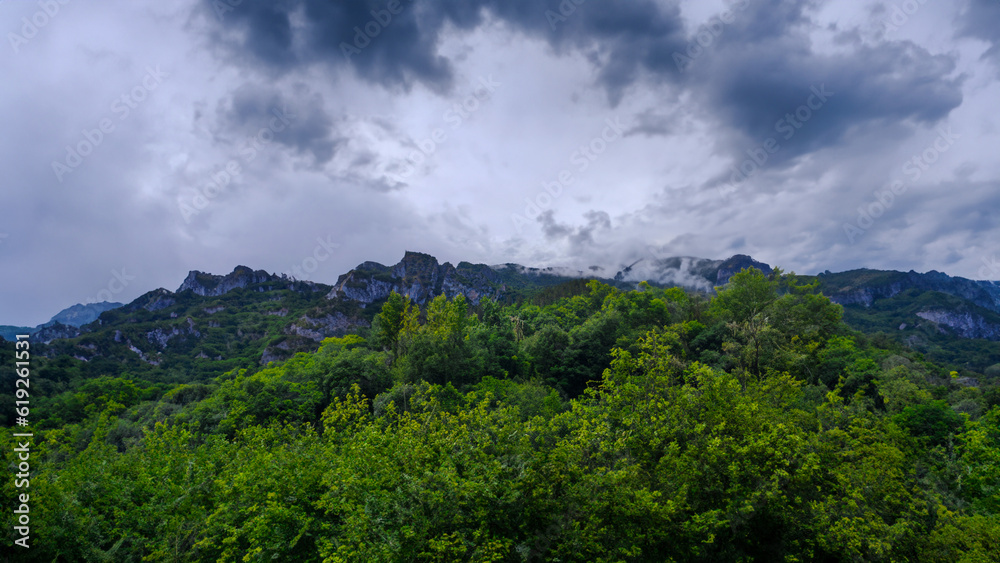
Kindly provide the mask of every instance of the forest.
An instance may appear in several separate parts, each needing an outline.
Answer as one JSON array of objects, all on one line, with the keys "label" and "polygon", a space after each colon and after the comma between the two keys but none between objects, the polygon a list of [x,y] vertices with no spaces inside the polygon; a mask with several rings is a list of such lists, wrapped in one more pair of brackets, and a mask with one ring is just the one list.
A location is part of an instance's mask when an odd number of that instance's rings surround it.
[{"label": "forest", "polygon": [[[33,397],[30,489],[15,487],[17,428],[3,428],[4,499],[30,494],[31,547],[12,552],[15,561],[286,561],[290,562],[409,561],[863,561],[980,562],[1000,560],[1000,387],[992,376],[969,385],[954,371],[884,336],[862,334],[842,322],[844,310],[794,274],[744,269],[711,296],[641,283],[635,291],[583,279],[556,286],[511,304],[440,296],[421,306],[393,292],[367,329],[323,341],[318,351],[255,367],[241,367],[184,382],[149,381],[107,365],[100,376],[78,373]],[[17,515],[3,511],[10,546]],[[13,366],[14,345],[2,347],[3,366]]]}]

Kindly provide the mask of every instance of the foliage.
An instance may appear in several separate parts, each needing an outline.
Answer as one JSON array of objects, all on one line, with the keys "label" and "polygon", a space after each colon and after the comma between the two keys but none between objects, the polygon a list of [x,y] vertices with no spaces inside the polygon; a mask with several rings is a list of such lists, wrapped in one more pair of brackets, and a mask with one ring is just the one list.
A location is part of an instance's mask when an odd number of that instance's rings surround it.
[{"label": "foliage", "polygon": [[[193,368],[190,379],[147,379],[129,363],[104,365],[98,375],[58,358],[39,360],[50,380],[40,375],[30,491],[33,547],[20,561],[996,561],[1000,552],[1000,395],[995,387],[964,387],[952,371],[894,343],[851,331],[842,321],[843,310],[793,274],[737,272],[713,299],[642,283],[634,292],[593,281],[553,286],[539,299],[504,304],[439,296],[422,307],[395,293],[371,312],[372,329],[325,340],[314,350],[265,365],[223,361],[212,379]],[[0,433],[5,464],[16,468],[13,429]],[[220,334],[216,351],[242,354],[241,348]],[[19,492],[10,471],[1,484],[7,499]],[[249,316],[223,331],[252,329]],[[8,510],[2,522],[10,531],[15,523]]]}]

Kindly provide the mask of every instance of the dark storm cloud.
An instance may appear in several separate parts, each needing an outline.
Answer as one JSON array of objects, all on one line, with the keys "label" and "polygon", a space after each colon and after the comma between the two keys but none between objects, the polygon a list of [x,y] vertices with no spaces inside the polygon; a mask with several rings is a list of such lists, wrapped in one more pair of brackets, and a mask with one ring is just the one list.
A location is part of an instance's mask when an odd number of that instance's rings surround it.
[{"label": "dark storm cloud", "polygon": [[[749,143],[774,137],[783,147],[771,160],[772,165],[843,141],[847,133],[860,127],[903,121],[934,123],[961,103],[961,78],[951,77],[956,62],[948,55],[935,55],[912,43],[901,41],[867,45],[851,34],[840,34],[838,42],[847,48],[831,55],[814,52],[810,34],[816,29],[809,13],[815,2],[735,1],[728,12],[695,29],[685,29],[678,6],[643,2],[585,2],[577,6],[571,1],[488,0],[323,2],[316,0],[291,0],[274,5],[246,1],[214,20],[223,29],[239,28],[244,34],[219,34],[241,53],[251,53],[262,65],[285,70],[322,61],[338,67],[349,63],[362,78],[391,88],[420,82],[441,93],[450,89],[453,77],[451,62],[438,54],[439,40],[446,26],[471,31],[493,17],[528,35],[545,39],[556,53],[580,52],[594,65],[596,78],[615,106],[628,88],[643,79],[692,91],[705,112],[736,133],[726,150],[741,154]],[[651,134],[666,130],[668,123],[650,117],[633,132]],[[289,27],[293,12],[305,16],[300,27]],[[831,99],[816,99],[816,89],[835,93]]]},{"label": "dark storm cloud", "polygon": [[967,4],[959,17],[958,35],[980,39],[988,42],[992,46],[983,54],[984,58],[991,59],[995,64],[1000,65],[1000,2],[993,0],[968,0]]},{"label": "dark storm cloud", "polygon": [[769,157],[769,166],[839,143],[865,129],[896,123],[933,124],[962,103],[961,77],[951,77],[957,67],[953,56],[933,55],[924,48],[907,41],[882,42],[869,46],[848,33],[837,35],[842,48],[831,54],[815,52],[809,33],[815,31],[801,4],[776,1],[755,3],[736,15],[733,23],[721,29],[705,53],[692,63],[690,72],[694,74],[694,87],[703,93],[709,109],[720,124],[740,134],[731,139],[729,149],[738,154],[772,138],[781,147]]},{"label": "dark storm cloud", "polygon": [[[273,72],[281,73],[321,62],[335,67],[351,66],[363,79],[389,87],[410,88],[416,81],[439,93],[449,92],[453,82],[453,65],[437,52],[439,41],[447,25],[467,32],[481,26],[490,16],[527,34],[545,39],[558,53],[573,50],[585,53],[597,68],[598,82],[605,87],[612,102],[617,103],[625,89],[637,80],[644,69],[654,75],[675,75],[679,72],[670,55],[686,42],[678,6],[662,7],[648,0],[615,4],[593,1],[577,5],[571,0],[447,0],[439,2],[373,0],[355,1],[287,0],[276,4],[247,0],[230,7],[222,0],[206,1],[200,9],[212,23],[211,37],[237,60],[249,58]],[[304,16],[301,28],[292,26],[296,14]]]},{"label": "dark storm cloud", "polygon": [[317,93],[309,93],[308,88],[302,87],[293,95],[286,95],[274,87],[245,84],[219,103],[218,113],[223,136],[255,136],[263,129],[272,128],[274,141],[301,153],[311,155],[315,163],[321,165],[329,161],[342,140],[336,137],[334,119],[325,111],[322,97]]}]

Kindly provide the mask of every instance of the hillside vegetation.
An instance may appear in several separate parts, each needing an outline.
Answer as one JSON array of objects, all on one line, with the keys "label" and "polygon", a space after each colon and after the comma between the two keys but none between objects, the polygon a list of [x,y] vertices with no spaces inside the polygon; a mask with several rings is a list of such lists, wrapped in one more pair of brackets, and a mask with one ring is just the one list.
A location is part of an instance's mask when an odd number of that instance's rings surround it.
[{"label": "hillside vegetation", "polygon": [[[976,386],[963,386],[959,372],[932,362],[889,337],[864,335],[843,323],[844,309],[795,276],[746,268],[712,298],[643,284],[633,292],[595,281],[565,283],[508,304],[441,295],[420,305],[394,291],[377,309],[344,311],[363,320],[342,336],[324,339],[318,351],[259,366],[262,347],[240,335],[268,330],[280,317],[253,316],[236,307],[239,291],[218,298],[218,333],[191,343],[186,356],[207,356],[168,368],[41,357],[32,410],[31,549],[18,551],[19,561],[864,561],[1000,561],[1000,389],[989,369]],[[14,498],[14,429],[3,429],[4,499]],[[311,306],[310,295],[287,291],[278,305],[297,315]],[[5,343],[3,366],[13,365],[13,344]],[[163,312],[115,310],[117,315],[170,315]],[[3,524],[10,534],[14,516],[5,510]]]}]

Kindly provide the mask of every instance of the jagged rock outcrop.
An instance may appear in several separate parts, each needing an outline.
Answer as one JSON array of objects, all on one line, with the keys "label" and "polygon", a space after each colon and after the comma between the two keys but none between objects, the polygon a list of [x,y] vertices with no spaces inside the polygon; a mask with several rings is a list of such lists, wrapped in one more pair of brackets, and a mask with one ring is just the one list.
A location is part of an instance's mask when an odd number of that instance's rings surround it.
[{"label": "jagged rock outcrop", "polygon": [[138,355],[138,356],[142,361],[154,366],[161,364],[158,360],[153,360],[148,357],[144,352],[133,344],[131,340],[127,340],[126,344],[129,350]]},{"label": "jagged rock outcrop", "polygon": [[176,299],[173,292],[159,287],[158,289],[147,292],[126,305],[122,309],[123,312],[133,312],[142,309],[152,312],[170,307],[176,303]]},{"label": "jagged rock outcrop", "polygon": [[201,338],[201,333],[195,327],[193,319],[189,317],[186,320],[187,327],[183,328],[176,326],[171,327],[167,330],[160,327],[146,333],[146,337],[149,342],[155,344],[161,349],[165,349],[168,345],[169,340],[175,337],[185,335],[189,335],[195,338]]},{"label": "jagged rock outcrop", "polygon": [[256,270],[240,265],[235,268],[231,273],[224,276],[210,274],[194,270],[190,272],[175,293],[180,293],[187,290],[192,290],[196,295],[207,296],[219,296],[238,288],[245,288],[250,285],[282,280],[282,276],[270,274],[263,270]]},{"label": "jagged rock outcrop", "polygon": [[442,293],[451,299],[461,293],[475,305],[484,297],[498,298],[505,289],[502,279],[493,269],[485,265],[462,262],[456,267],[447,262],[439,264],[435,258],[426,254],[407,251],[400,262],[391,267],[374,262],[366,262],[340,277],[327,298],[346,298],[366,305],[386,298],[394,291],[409,297],[412,301],[422,304]]}]

